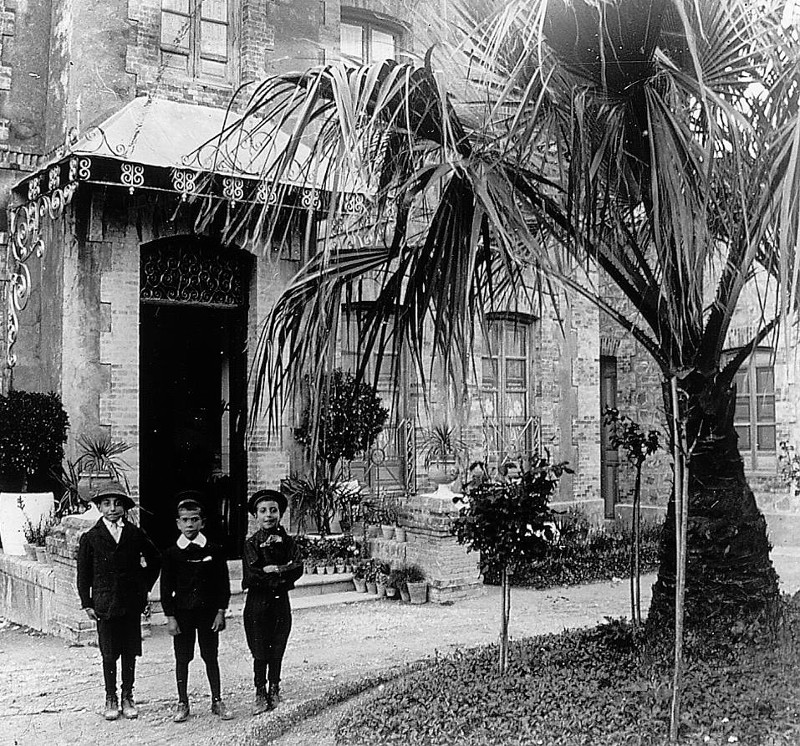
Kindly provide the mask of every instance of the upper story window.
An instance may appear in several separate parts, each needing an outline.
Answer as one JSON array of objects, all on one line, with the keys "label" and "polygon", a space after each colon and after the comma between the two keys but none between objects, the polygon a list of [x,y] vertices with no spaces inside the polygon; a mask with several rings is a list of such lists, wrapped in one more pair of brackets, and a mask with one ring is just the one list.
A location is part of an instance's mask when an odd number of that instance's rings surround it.
[{"label": "upper story window", "polygon": [[340,47],[341,55],[360,64],[368,63],[386,59],[393,59],[397,57],[402,39],[402,32],[398,26],[388,21],[380,20],[372,14],[366,15],[353,15],[343,12],[340,27]]},{"label": "upper story window", "polygon": [[162,0],[161,13],[161,59],[164,66],[194,77],[205,77],[224,81],[230,78],[231,48],[231,19],[233,0]]},{"label": "upper story window", "polygon": [[738,445],[746,470],[773,471],[777,464],[776,441],[776,397],[772,352],[758,351],[737,371],[734,381],[736,385],[736,405],[734,423],[739,438]]}]

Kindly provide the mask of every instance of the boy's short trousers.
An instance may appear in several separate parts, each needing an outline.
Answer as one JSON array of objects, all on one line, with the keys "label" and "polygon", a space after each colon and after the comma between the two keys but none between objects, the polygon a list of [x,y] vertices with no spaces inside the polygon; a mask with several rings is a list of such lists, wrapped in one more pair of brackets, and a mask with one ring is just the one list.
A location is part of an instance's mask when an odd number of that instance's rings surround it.
[{"label": "boy's short trousers", "polygon": [[97,619],[98,643],[101,655],[105,659],[118,659],[121,655],[126,657],[142,655],[141,618],[140,614],[136,613],[105,620]]},{"label": "boy's short trousers", "polygon": [[176,611],[175,616],[181,633],[173,637],[173,646],[177,660],[191,661],[194,657],[195,639],[199,642],[201,657],[208,659],[217,657],[219,633],[212,630],[212,626],[217,614],[216,608],[207,610]]}]

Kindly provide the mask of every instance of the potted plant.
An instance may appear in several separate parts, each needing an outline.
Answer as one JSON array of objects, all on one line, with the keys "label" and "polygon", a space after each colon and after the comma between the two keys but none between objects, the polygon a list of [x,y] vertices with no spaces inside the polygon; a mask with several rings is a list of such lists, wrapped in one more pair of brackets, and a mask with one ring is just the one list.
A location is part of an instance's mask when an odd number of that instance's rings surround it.
[{"label": "potted plant", "polygon": [[357,562],[353,568],[353,579],[355,590],[362,593],[367,591],[367,585],[366,581],[367,567],[366,563],[362,562]]},{"label": "potted plant", "polygon": [[439,488],[452,483],[458,477],[458,461],[461,455],[467,450],[463,441],[457,437],[456,430],[447,423],[440,423],[430,428],[424,435],[421,450],[425,464],[428,469],[428,476]]},{"label": "potted plant", "polygon": [[365,577],[367,592],[374,595],[377,594],[377,568],[373,560],[368,560],[365,564]]},{"label": "potted plant", "polygon": [[385,507],[380,512],[380,527],[383,539],[390,540],[395,536],[396,512],[392,507]]},{"label": "potted plant", "polygon": [[386,568],[388,571],[385,578],[385,593],[387,598],[392,599],[397,597],[398,591],[395,580],[394,568]]},{"label": "potted plant", "polygon": [[409,596],[409,600],[411,604],[424,604],[427,600],[427,583],[425,575],[421,568],[416,565],[409,565],[406,569],[406,577],[405,575],[406,586]]},{"label": "potted plant", "polygon": [[396,541],[402,543],[406,542],[407,538],[407,534],[406,527],[398,525],[395,525],[394,537]]},{"label": "potted plant", "polygon": [[376,568],[376,592],[379,597],[383,597],[387,595],[386,592],[389,581],[389,577],[390,569],[388,565],[384,563],[380,563]]},{"label": "potted plant", "polygon": [[86,500],[98,481],[113,480],[123,483],[129,489],[126,473],[130,467],[121,456],[130,449],[130,445],[123,440],[114,440],[107,432],[97,436],[81,435],[78,439],[79,454],[75,463],[78,471],[80,495]]},{"label": "potted plant", "polygon": [[324,546],[323,553],[325,564],[325,573],[332,576],[335,572],[335,547],[331,541],[325,541]]},{"label": "potted plant", "polygon": [[389,584],[399,595],[402,601],[408,603],[410,599],[405,585],[406,579],[405,565],[399,565],[392,568],[389,575]]},{"label": "potted plant", "polygon": [[23,554],[25,516],[19,506],[18,497],[23,496],[27,516],[35,526],[39,519],[52,513],[55,502],[53,491],[52,469],[57,467],[63,460],[69,420],[58,395],[13,390],[6,396],[0,395],[0,541],[6,554]]},{"label": "potted plant", "polygon": [[40,517],[35,523],[26,515],[24,498],[20,495],[18,499],[18,506],[25,516],[25,521],[23,527],[23,534],[26,542],[24,550],[29,559],[36,560],[45,563],[47,562],[46,543],[46,539],[55,524],[54,515],[51,513]]}]

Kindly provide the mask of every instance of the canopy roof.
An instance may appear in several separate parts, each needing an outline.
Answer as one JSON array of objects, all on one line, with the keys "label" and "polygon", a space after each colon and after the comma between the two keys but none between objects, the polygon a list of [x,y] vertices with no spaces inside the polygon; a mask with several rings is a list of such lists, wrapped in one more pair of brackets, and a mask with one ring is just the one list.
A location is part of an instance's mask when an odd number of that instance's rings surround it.
[{"label": "canopy roof", "polygon": [[[60,190],[71,190],[81,181],[126,187],[175,192],[184,197],[201,196],[224,199],[234,202],[291,203],[306,209],[321,209],[334,174],[328,172],[330,161],[314,156],[309,146],[297,144],[290,167],[282,172],[279,196],[272,182],[273,172],[290,141],[290,136],[264,118],[248,117],[243,126],[236,126],[240,116],[229,110],[144,96],[135,99],[68,145],[63,146],[33,174],[26,176],[14,189],[29,202]],[[356,211],[363,209],[365,191],[354,174],[347,174],[337,190],[349,192],[356,205]]]},{"label": "canopy roof", "polygon": [[[236,114],[224,109],[148,97],[138,97],[82,136],[68,149],[70,155],[98,156],[165,168],[185,168],[259,179],[268,172],[270,165],[283,150],[289,139],[287,134],[263,122],[248,125],[248,136],[219,137],[240,119]],[[308,168],[311,159],[309,147],[299,144],[294,168]]]}]

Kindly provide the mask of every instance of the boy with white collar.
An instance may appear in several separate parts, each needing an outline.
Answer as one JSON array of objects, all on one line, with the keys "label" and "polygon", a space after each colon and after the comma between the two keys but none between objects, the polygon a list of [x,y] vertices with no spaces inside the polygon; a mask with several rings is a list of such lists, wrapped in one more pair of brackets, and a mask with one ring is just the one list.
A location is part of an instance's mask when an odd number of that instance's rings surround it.
[{"label": "boy with white collar", "polygon": [[167,621],[167,631],[173,637],[178,695],[178,702],[173,719],[174,723],[188,720],[190,711],[188,697],[188,668],[194,656],[195,638],[199,643],[200,653],[205,665],[212,696],[211,712],[225,720],[233,718],[221,697],[221,686],[218,659],[218,634],[225,629],[225,614],[230,598],[230,582],[226,559],[221,547],[209,541],[202,532],[205,520],[201,494],[194,491],[183,491],[177,495],[177,526],[180,532],[177,542],[164,551],[161,577],[161,602]]}]

